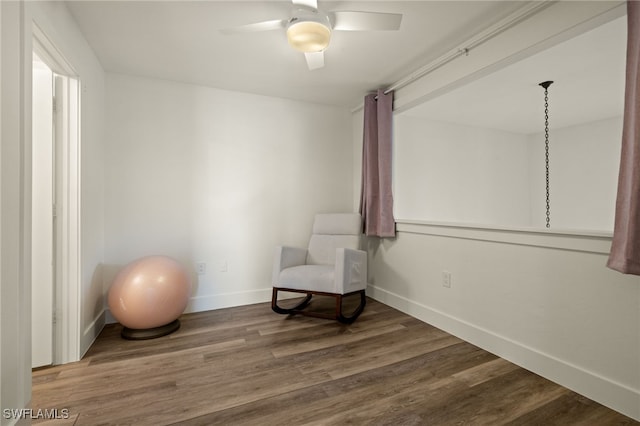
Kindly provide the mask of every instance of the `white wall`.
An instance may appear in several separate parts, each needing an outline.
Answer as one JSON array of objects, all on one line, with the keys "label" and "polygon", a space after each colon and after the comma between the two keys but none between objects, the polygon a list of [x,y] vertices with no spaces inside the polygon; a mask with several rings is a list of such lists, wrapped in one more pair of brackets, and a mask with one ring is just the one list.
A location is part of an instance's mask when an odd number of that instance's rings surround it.
[{"label": "white wall", "polygon": [[[530,232],[470,227],[438,226],[399,222],[397,239],[369,239],[370,296],[426,321],[640,421],[640,277],[622,275],[605,267],[610,241],[609,237],[560,234],[549,231]],[[448,64],[396,92],[395,108],[398,113],[526,54],[537,51],[580,31],[619,16],[619,11],[610,11],[617,4],[604,2],[559,2],[551,5],[539,14],[504,32],[473,51],[471,55]],[[395,191],[420,194],[423,182],[407,179]],[[442,287],[442,273],[445,269],[453,274],[451,288]],[[361,145],[361,133],[354,132],[354,146]]]},{"label": "white wall", "polygon": [[[30,104],[25,101],[31,97],[30,80],[22,73],[25,67],[30,70],[31,54],[26,55],[22,39],[26,28],[23,4],[16,2],[0,2],[0,192],[0,408],[25,408],[31,399],[31,350],[30,329],[31,325],[30,258],[30,191],[23,190],[30,185]],[[11,424],[15,421],[0,416],[0,424]]]},{"label": "white wall", "polygon": [[415,220],[439,221],[510,226],[528,226],[530,208],[527,139],[522,135],[491,129],[451,124],[405,115],[396,115],[394,125],[394,211],[396,218]]},{"label": "white wall", "polygon": [[[102,258],[102,157],[103,75],[100,65],[62,2],[0,2],[1,28],[1,120],[2,126],[0,202],[2,206],[0,228],[1,245],[0,258],[1,289],[0,322],[0,371],[2,379],[0,386],[0,407],[21,409],[28,405],[31,392],[31,308],[31,91],[32,23],[36,22],[74,68],[84,84],[85,89],[82,105],[82,184],[81,227],[84,231],[81,236],[82,254],[79,267],[82,278],[80,297],[89,312],[65,312],[64,315],[78,315],[81,328],[90,330],[82,336],[85,349],[94,337],[91,325],[96,306],[102,308],[102,288],[100,279],[96,290],[92,277]],[[16,420],[2,417],[0,423],[11,424]],[[79,344],[78,357],[83,345]]]},{"label": "white wall", "polygon": [[120,266],[145,255],[164,254],[178,258],[193,274],[195,262],[207,262],[207,274],[194,277],[194,291],[188,310],[195,311],[269,300],[273,249],[278,244],[307,245],[314,213],[353,210],[352,166],[353,154],[350,136],[350,115],[347,109],[324,106],[164,81],[109,74],[107,80],[107,129],[105,213],[106,262],[105,293]]},{"label": "white wall", "polygon": [[[551,228],[556,229],[587,230],[613,233],[615,203],[622,134],[622,117],[615,117],[581,125],[550,130],[550,184]],[[531,222],[532,227],[544,227],[546,213],[545,192],[544,135],[543,133],[528,136],[530,166]]]},{"label": "white wall", "polygon": [[[394,194],[396,219],[459,223],[469,225],[492,225],[542,229],[546,226],[544,133],[526,135],[479,127],[445,123],[409,115],[410,111],[395,116],[394,175]],[[612,233],[614,213],[621,139],[622,117],[616,117],[550,131],[550,180],[552,229]]]}]

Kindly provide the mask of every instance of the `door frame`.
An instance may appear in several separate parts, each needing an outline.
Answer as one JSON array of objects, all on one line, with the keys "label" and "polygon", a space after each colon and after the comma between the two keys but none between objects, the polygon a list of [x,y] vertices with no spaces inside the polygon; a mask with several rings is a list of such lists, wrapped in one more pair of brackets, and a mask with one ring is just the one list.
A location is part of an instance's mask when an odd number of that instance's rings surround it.
[{"label": "door frame", "polygon": [[32,22],[32,48],[54,73],[62,77],[63,87],[55,92],[63,99],[56,99],[57,114],[61,117],[56,120],[60,128],[54,130],[56,137],[54,152],[54,191],[56,215],[54,230],[54,291],[53,364],[62,364],[80,360],[81,325],[81,288],[80,283],[81,271],[80,254],[81,240],[80,223],[81,213],[80,158],[80,83],[78,75],[70,64],[41,29]]},{"label": "door frame", "polygon": [[54,217],[53,213],[54,155],[55,140],[54,135],[54,125],[55,113],[53,103],[54,73],[34,52],[32,64],[33,85],[32,83],[31,150],[31,220],[31,296],[31,337],[32,369],[53,364],[53,351],[54,265]]}]

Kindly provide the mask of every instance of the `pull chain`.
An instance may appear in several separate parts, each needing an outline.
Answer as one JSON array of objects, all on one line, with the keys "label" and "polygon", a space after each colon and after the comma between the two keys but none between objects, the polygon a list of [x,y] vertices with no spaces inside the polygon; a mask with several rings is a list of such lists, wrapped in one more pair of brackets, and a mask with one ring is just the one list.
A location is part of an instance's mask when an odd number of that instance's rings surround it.
[{"label": "pull chain", "polygon": [[548,101],[548,88],[554,81],[546,81],[538,84],[544,88],[545,124],[545,151],[546,193],[546,228],[550,228],[550,198],[549,157],[549,124]]}]

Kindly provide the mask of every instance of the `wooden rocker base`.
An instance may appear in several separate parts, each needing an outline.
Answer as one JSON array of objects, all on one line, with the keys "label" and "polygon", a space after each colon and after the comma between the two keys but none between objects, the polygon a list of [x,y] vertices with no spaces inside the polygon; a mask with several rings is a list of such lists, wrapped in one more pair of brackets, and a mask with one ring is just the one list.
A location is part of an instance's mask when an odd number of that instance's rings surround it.
[{"label": "wooden rocker base", "polygon": [[[340,294],[323,292],[273,287],[272,298],[272,302],[271,306],[273,311],[280,314],[292,315],[299,314],[314,317],[328,319],[333,319],[345,324],[352,324],[363,311],[366,304],[365,290],[361,290],[345,294]],[[313,295],[329,296],[335,298],[335,314],[331,314],[316,312],[304,309],[312,299]],[[278,300],[277,296],[279,291],[303,293],[307,296],[298,304],[291,308],[283,308],[278,305]],[[344,297],[352,296],[353,295],[360,294],[360,305],[355,309],[351,315],[345,316],[342,310],[342,301]]]}]

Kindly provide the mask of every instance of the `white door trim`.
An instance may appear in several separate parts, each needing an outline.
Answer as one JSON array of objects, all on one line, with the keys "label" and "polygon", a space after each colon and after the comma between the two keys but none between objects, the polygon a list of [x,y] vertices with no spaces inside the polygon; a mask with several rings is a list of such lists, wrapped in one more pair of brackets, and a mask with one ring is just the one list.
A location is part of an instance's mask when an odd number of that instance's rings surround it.
[{"label": "white door trim", "polygon": [[80,351],[81,331],[80,322],[81,283],[80,256],[81,239],[80,224],[80,113],[80,83],[73,68],[42,30],[34,23],[32,27],[33,49],[58,76],[56,84],[57,109],[55,167],[55,202],[56,208],[55,247],[54,312],[56,320],[54,327],[54,364],[61,364],[79,360],[81,356]]}]

